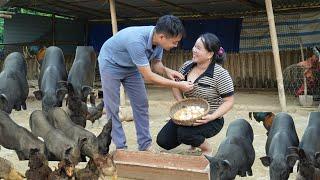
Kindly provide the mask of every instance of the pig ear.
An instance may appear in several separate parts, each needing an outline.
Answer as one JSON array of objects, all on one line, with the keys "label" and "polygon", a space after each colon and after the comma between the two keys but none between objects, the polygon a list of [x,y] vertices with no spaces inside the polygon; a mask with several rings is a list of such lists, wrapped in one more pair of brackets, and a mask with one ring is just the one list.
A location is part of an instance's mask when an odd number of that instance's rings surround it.
[{"label": "pig ear", "polygon": [[85,98],[86,97],[90,94],[91,90],[92,92],[92,87],[88,86],[82,86],[82,92]]},{"label": "pig ear", "polygon": [[[56,93],[58,100],[63,101],[63,100],[65,96],[68,92],[68,84],[70,84],[66,81],[58,81],[57,86],[58,87],[56,91]],[[61,105],[62,107],[62,104]]]},{"label": "pig ear", "polygon": [[74,89],[72,84],[68,82],[67,81],[66,89],[67,87],[68,93],[71,97],[72,96],[74,95]]},{"label": "pig ear", "polygon": [[34,94],[36,99],[39,100],[43,99],[42,98],[42,91],[40,90],[36,91],[34,91],[33,94]]},{"label": "pig ear", "polygon": [[299,161],[299,156],[295,154],[289,154],[291,155],[287,155],[286,158],[287,162],[290,167],[293,167],[295,164],[298,159]]},{"label": "pig ear", "polygon": [[290,146],[289,148],[288,146],[289,152],[289,154],[293,154],[291,153],[295,154],[299,154],[299,148],[294,146]]},{"label": "pig ear", "polygon": [[63,88],[60,88],[56,90],[56,94],[58,99],[62,101],[67,93],[67,89]]},{"label": "pig ear", "polygon": [[2,107],[6,107],[8,103],[7,96],[5,94],[1,94],[0,97],[0,102],[2,106]]},{"label": "pig ear", "polygon": [[307,157],[304,150],[301,148],[300,150],[299,148],[298,154],[299,158],[304,159],[304,160],[308,158]]},{"label": "pig ear", "polygon": [[204,154],[204,155],[209,162],[212,162],[213,158],[214,157],[209,156]]},{"label": "pig ear", "polygon": [[272,160],[271,159],[269,156],[263,156],[265,157],[261,157],[260,159],[263,165],[266,167],[270,166]]},{"label": "pig ear", "polygon": [[316,161],[316,162],[320,164],[320,152],[316,152],[314,156]]},{"label": "pig ear", "polygon": [[67,88],[67,86],[69,83],[67,81],[61,80],[57,82],[58,88]]},{"label": "pig ear", "polygon": [[231,170],[231,165],[229,161],[227,160],[223,160],[222,159],[221,164],[224,170]]},{"label": "pig ear", "polygon": [[78,141],[79,146],[82,147],[88,140],[89,139],[85,137],[83,138],[79,138]]}]

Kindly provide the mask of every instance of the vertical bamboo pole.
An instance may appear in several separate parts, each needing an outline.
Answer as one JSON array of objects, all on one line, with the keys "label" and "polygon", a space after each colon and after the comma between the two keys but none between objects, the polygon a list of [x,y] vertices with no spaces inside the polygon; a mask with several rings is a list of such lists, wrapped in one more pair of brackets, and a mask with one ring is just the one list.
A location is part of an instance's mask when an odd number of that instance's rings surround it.
[{"label": "vertical bamboo pole", "polygon": [[273,53],[277,79],[278,89],[279,98],[282,111],[285,112],[287,111],[286,104],[286,99],[284,91],[283,79],[281,67],[279,51],[275,24],[274,19],[273,9],[271,0],[265,0],[267,14],[268,18],[270,33],[271,38],[272,46]]},{"label": "vertical bamboo pole", "polygon": [[[304,91],[305,99],[307,99],[306,95],[307,97],[307,85],[306,76],[304,75],[303,79],[304,77]],[[301,58],[302,61],[305,61],[304,56],[303,48],[302,41],[302,39],[300,43]]]},{"label": "vertical bamboo pole", "polygon": [[249,83],[249,88],[253,88],[253,76],[254,78],[253,71],[253,53],[248,53],[248,63],[247,67],[249,67],[248,75]]},{"label": "vertical bamboo pole", "polygon": [[245,72],[246,68],[245,64],[246,56],[248,54],[244,53],[242,54],[240,54],[240,60],[239,58],[240,62],[240,66],[241,68],[240,72],[241,78],[241,86],[242,88],[246,88],[246,84],[245,80],[246,76],[246,70]]},{"label": "vertical bamboo pole", "polygon": [[109,0],[110,8],[111,17],[112,29],[113,35],[115,35],[118,31],[117,22],[116,13],[115,4],[115,0]]},{"label": "vertical bamboo pole", "polygon": [[[111,17],[112,29],[113,35],[115,35],[118,31],[117,21],[115,5],[115,0],[109,0],[110,8]],[[120,91],[120,106],[124,106],[125,104],[125,94],[123,86],[121,84]]]},{"label": "vertical bamboo pole", "polygon": [[266,60],[266,53],[261,53],[260,56],[261,54],[260,58],[261,56],[260,60],[261,74],[261,78],[262,88],[266,88],[265,84],[266,80],[266,70],[267,72],[265,64]]},{"label": "vertical bamboo pole", "polygon": [[259,88],[260,75],[259,62],[260,64],[259,57],[259,53],[257,52],[253,52],[253,61],[254,59],[253,65],[253,69],[254,67],[253,71],[255,75],[254,78],[254,88]]}]

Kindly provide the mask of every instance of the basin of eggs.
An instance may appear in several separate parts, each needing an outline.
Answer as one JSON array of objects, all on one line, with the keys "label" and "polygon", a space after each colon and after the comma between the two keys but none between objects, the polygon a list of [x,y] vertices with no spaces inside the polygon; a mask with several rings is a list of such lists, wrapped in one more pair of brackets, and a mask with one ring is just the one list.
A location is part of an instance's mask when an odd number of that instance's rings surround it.
[{"label": "basin of eggs", "polygon": [[175,118],[173,119],[182,120],[190,120],[190,119],[198,117],[204,114],[205,110],[206,109],[199,107],[201,106],[188,106],[186,107],[181,109],[176,112],[173,117]]}]

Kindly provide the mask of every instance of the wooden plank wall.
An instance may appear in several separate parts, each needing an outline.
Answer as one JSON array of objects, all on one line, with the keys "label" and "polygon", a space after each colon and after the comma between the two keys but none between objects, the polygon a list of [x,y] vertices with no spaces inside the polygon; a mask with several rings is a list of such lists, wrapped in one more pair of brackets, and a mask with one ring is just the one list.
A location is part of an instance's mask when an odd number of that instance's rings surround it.
[{"label": "wooden plank wall", "polygon": [[[231,53],[227,54],[227,60],[223,65],[229,72],[233,80],[234,84],[236,88],[252,89],[271,88],[277,88],[276,76],[272,52],[258,52],[254,53]],[[192,59],[192,53],[189,51],[184,51],[180,50],[164,54],[164,59],[163,63],[167,66],[173,69],[178,70],[181,65],[187,60]],[[300,62],[300,51],[293,50],[295,51],[281,51],[280,55],[282,70],[283,70],[290,65],[295,63]]]},{"label": "wooden plank wall", "polygon": [[[275,71],[272,52],[257,52],[255,53],[231,53],[227,54],[227,60],[223,65],[229,72],[233,80],[234,84],[236,88],[252,89],[271,88],[275,88],[277,87]],[[163,62],[166,66],[176,70],[187,60],[189,60],[193,57],[191,51],[176,50],[165,54],[164,53]],[[295,50],[293,51],[281,51],[280,54],[281,64],[283,70],[290,65],[299,62],[301,58],[300,51]],[[38,79],[38,63],[33,59],[27,59],[28,69],[28,73],[27,78],[30,80]],[[65,55],[65,60],[68,71],[71,67],[74,59],[74,55]],[[100,72],[96,72],[96,81],[100,81],[99,73]],[[1,61],[1,67],[3,62]]]},{"label": "wooden plank wall", "polygon": [[[32,58],[28,58],[27,60],[26,58],[27,64],[27,79],[29,80],[33,80],[38,79],[40,69],[38,69],[39,67],[38,62],[36,62],[36,60]],[[67,70],[68,71],[69,71],[72,65],[74,59],[74,55],[65,55],[65,62]]]}]

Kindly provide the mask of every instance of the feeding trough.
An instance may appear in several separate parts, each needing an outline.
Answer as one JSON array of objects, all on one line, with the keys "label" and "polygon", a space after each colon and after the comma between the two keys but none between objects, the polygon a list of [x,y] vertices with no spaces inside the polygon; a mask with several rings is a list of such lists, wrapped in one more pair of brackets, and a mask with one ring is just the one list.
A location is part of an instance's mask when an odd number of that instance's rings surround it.
[{"label": "feeding trough", "polygon": [[208,175],[205,170],[209,162],[208,162],[204,156],[198,156],[184,155],[164,153],[155,153],[144,151],[129,151],[117,150],[114,155],[114,161],[116,164],[118,177],[126,178],[139,179],[144,179],[161,180],[159,179],[174,180],[180,179],[189,180],[208,180]]}]

